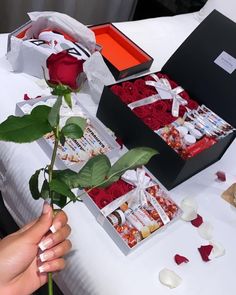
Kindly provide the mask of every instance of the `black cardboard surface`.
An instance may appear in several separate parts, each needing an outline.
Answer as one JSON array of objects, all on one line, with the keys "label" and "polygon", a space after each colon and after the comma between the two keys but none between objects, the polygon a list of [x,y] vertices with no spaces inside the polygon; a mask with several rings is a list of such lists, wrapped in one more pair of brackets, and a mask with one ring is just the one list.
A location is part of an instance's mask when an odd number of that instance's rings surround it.
[{"label": "black cardboard surface", "polygon": [[[204,103],[211,109],[221,116],[235,127],[236,123],[235,109],[233,106],[236,100],[235,92],[234,88],[236,84],[236,71],[231,75],[214,63],[217,56],[224,50],[236,57],[236,43],[230,47],[230,41],[226,36],[222,40],[216,36],[216,32],[220,32],[220,36],[225,32],[231,36],[236,35],[236,24],[229,20],[218,12],[214,11],[211,15],[208,16],[172,56],[163,68],[163,73],[167,74],[180,85],[184,87],[189,93],[193,99],[197,100],[200,104]],[[185,161],[156,134],[150,129],[111,91],[109,87],[105,87],[100,102],[97,113],[98,118],[106,125],[114,131],[116,135],[122,138],[124,143],[129,149],[138,146],[147,146],[152,147],[158,150],[160,154],[152,158],[147,167],[162,183],[167,189],[171,189],[221,158],[235,137],[235,132],[230,134],[199,154]],[[213,42],[209,37],[213,35]],[[197,54],[198,58],[194,59]]]},{"label": "black cardboard surface", "polygon": [[223,51],[224,51],[236,58],[236,44],[235,40],[236,32],[236,24],[232,21],[221,14],[218,11],[214,10],[194,31],[177,50],[166,63],[161,71],[168,75],[180,85],[194,98],[201,104],[205,104],[211,109],[235,127],[236,127],[236,114],[231,110],[235,109],[236,103],[235,86],[236,88],[236,69],[231,75],[213,62]]}]

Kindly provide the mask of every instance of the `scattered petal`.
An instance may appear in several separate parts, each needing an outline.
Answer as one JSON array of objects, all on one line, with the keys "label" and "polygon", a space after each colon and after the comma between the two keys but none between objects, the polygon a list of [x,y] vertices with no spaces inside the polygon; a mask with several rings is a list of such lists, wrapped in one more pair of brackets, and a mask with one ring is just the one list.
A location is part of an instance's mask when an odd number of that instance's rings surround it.
[{"label": "scattered petal", "polygon": [[197,213],[197,218],[196,218],[193,220],[191,220],[192,225],[196,227],[199,227],[203,222],[203,218],[198,214]]},{"label": "scattered petal", "polygon": [[198,228],[198,232],[199,234],[203,239],[210,240],[213,238],[213,226],[208,222],[203,222]]},{"label": "scattered petal", "polygon": [[120,149],[124,148],[123,147],[123,140],[119,137],[117,137],[116,140],[119,145],[120,145]]},{"label": "scattered petal", "polygon": [[30,100],[30,98],[26,92],[24,95],[24,100]]},{"label": "scattered petal", "polygon": [[199,251],[203,261],[208,262],[206,261],[210,261],[210,260],[209,256],[213,248],[213,246],[211,245],[205,245],[201,246],[199,249],[198,247],[198,251]]},{"label": "scattered petal", "polygon": [[181,201],[180,208],[182,209],[183,213],[181,217],[182,219],[186,221],[190,221],[196,219],[197,217],[197,212],[198,206],[194,198],[188,197],[190,198],[186,198]]},{"label": "scattered petal", "polygon": [[225,250],[223,246],[218,242],[214,241],[210,241],[209,243],[213,246],[213,248],[209,256],[209,259],[212,259],[217,258],[221,256],[225,255]]},{"label": "scattered petal", "polygon": [[177,253],[174,257],[175,262],[179,265],[182,263],[188,263],[189,261],[187,258],[178,254]]},{"label": "scattered petal", "polygon": [[182,280],[174,271],[164,268],[159,273],[159,279],[162,284],[166,286],[167,286],[172,289],[177,287],[181,284]]},{"label": "scattered petal", "polygon": [[222,171],[218,171],[216,174],[218,180],[224,182],[226,181],[226,176],[224,172]]}]

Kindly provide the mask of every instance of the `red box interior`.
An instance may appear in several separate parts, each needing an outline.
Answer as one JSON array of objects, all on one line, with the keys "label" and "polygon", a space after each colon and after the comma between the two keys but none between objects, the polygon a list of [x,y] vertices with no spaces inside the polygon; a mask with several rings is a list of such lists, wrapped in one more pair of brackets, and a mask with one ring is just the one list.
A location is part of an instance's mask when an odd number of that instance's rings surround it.
[{"label": "red box interior", "polygon": [[150,60],[150,57],[146,54],[143,51],[111,24],[98,25],[100,26],[91,27],[91,30],[95,33],[96,39],[96,43],[102,47],[102,51],[101,52],[104,57],[109,61],[119,70],[124,70],[128,68],[133,67]]},{"label": "red box interior", "polygon": [[22,39],[25,37],[26,31],[31,27],[28,27],[22,31],[19,32],[16,36],[17,38]]}]

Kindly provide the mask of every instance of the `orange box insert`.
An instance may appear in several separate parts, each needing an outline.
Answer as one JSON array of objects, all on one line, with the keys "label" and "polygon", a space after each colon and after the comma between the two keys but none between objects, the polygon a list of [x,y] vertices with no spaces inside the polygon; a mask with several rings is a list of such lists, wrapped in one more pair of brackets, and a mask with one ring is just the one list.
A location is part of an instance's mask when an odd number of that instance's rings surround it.
[{"label": "orange box insert", "polygon": [[95,33],[96,39],[96,43],[102,48],[101,52],[108,66],[112,72],[116,79],[123,78],[138,72],[146,70],[151,66],[153,59],[139,47],[113,25],[109,23],[110,24],[106,24],[89,27]]}]

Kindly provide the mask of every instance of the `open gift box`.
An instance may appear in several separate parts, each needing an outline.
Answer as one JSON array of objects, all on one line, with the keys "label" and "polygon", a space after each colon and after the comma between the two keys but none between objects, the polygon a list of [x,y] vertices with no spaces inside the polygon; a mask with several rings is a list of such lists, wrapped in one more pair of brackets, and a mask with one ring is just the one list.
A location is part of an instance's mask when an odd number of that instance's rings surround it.
[{"label": "open gift box", "polygon": [[44,73],[43,69],[46,69],[46,60],[51,55],[65,50],[71,55],[78,59],[87,60],[95,50],[96,46],[94,33],[89,28],[67,15],[56,12],[35,12],[29,13],[30,21],[18,28],[8,35],[7,57],[12,66],[13,70],[17,72],[24,72],[30,75],[40,78],[44,78]]},{"label": "open gift box", "polygon": [[99,25],[89,27],[94,33],[96,38],[96,42],[101,48],[101,53],[103,57],[106,64],[110,70],[116,80],[118,80],[126,77],[149,69],[154,59],[151,57],[133,42],[119,30],[115,26],[110,23],[107,23]]},{"label": "open gift box", "polygon": [[[63,127],[67,119],[73,116],[75,116],[86,118],[87,124],[85,128],[83,137],[77,139],[67,138],[63,147],[60,143],[57,151],[56,164],[58,168],[62,169],[69,168],[75,171],[79,171],[82,166],[92,157],[99,154],[105,154],[109,157],[113,157],[116,156],[117,152],[120,148],[120,146],[116,141],[114,137],[107,132],[107,128],[95,117],[94,117],[78,102],[75,93],[72,97],[73,105],[72,109],[68,107],[66,103],[63,102],[60,111],[60,126]],[[44,105],[51,107],[56,102],[56,96],[46,96],[46,97],[31,99],[30,100],[17,103],[16,108],[16,114],[20,116],[28,114],[37,106]],[[37,141],[49,157],[51,157],[54,143],[54,137],[53,133],[49,133]]]},{"label": "open gift box", "polygon": [[[171,57],[164,66],[161,72],[167,75],[190,94],[189,95],[197,101],[199,105],[203,104],[205,105],[234,127],[236,126],[235,106],[236,56],[236,44],[231,41],[236,32],[236,24],[216,11],[212,12],[195,30],[185,41]],[[201,152],[190,158],[184,159],[172,148],[156,133],[152,130],[121,100],[119,96],[112,91],[112,86],[106,86],[104,88],[97,112],[97,117],[106,125],[114,131],[117,136],[121,137],[124,143],[129,149],[138,146],[148,146],[157,149],[160,154],[152,158],[147,167],[161,182],[166,188],[171,189],[221,158],[235,137],[235,131],[232,132],[221,138],[214,144]]]},{"label": "open gift box", "polygon": [[154,235],[158,233],[179,217],[181,212],[179,208],[168,195],[165,190],[153,177],[149,172],[142,168],[135,170],[129,170],[122,175],[121,179],[106,188],[96,188],[87,191],[87,194],[81,194],[81,198],[98,221],[122,251],[124,254],[128,254]]}]

